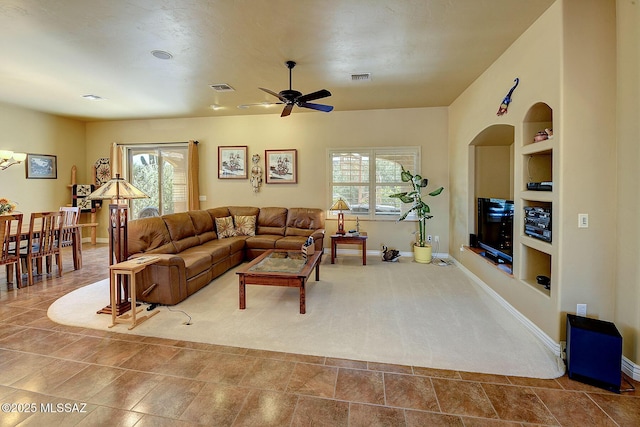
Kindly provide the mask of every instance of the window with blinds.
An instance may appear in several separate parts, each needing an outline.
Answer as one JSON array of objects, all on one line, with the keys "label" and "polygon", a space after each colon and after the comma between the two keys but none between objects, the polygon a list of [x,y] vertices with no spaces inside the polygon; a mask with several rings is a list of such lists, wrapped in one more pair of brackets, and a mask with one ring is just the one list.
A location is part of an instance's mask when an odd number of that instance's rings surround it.
[{"label": "window with blinds", "polygon": [[403,167],[413,173],[419,173],[420,157],[420,147],[394,147],[392,148],[361,148],[349,150],[341,149],[329,149],[329,165],[331,181],[329,190],[332,202],[341,198],[347,202],[351,209],[347,212],[362,218],[375,219],[396,219],[402,210],[401,201],[388,195],[412,189],[410,185],[401,181],[400,174]]}]

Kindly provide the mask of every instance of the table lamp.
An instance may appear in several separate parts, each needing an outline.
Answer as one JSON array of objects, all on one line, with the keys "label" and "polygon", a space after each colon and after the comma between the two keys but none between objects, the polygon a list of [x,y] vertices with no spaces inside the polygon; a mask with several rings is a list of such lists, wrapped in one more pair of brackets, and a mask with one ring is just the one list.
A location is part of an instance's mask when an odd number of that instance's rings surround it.
[{"label": "table lamp", "polygon": [[[116,264],[127,260],[128,256],[127,239],[128,207],[126,200],[144,198],[150,197],[117,174],[116,176],[91,193],[87,198],[91,200],[105,200],[109,199],[113,201],[109,206],[109,248],[110,256],[109,265]],[[118,315],[125,313],[131,308],[129,300],[128,287],[126,284],[118,289],[123,288],[124,295],[120,295],[116,298],[117,304],[116,310]],[[102,313],[111,314],[112,307],[110,305],[97,312]]]},{"label": "table lamp", "polygon": [[338,216],[338,228],[336,233],[342,235],[346,234],[344,227],[344,219],[343,210],[350,210],[349,205],[341,198],[340,198],[331,206],[330,211],[339,211]]}]

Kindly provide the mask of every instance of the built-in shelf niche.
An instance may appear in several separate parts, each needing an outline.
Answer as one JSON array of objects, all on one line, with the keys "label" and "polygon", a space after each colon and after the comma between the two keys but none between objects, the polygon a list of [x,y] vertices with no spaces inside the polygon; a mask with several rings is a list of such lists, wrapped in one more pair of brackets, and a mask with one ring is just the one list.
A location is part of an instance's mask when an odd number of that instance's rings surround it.
[{"label": "built-in shelf niche", "polygon": [[521,280],[535,289],[550,297],[550,289],[545,289],[545,287],[537,283],[537,277],[541,275],[551,278],[551,287],[554,287],[552,272],[551,270],[552,258],[550,254],[540,251],[523,243],[521,253],[522,260],[521,265],[522,265]]},{"label": "built-in shelf niche", "polygon": [[[529,286],[547,296],[551,297],[551,291],[537,282],[537,276],[548,276],[551,280],[551,289],[555,284],[552,270],[554,250],[554,227],[558,227],[553,218],[558,217],[553,212],[554,191],[534,191],[527,188],[527,183],[552,182],[555,190],[557,184],[554,180],[554,150],[558,142],[557,135],[553,128],[553,111],[550,106],[542,101],[531,106],[522,123],[522,144],[519,150],[521,163],[521,179],[518,184],[521,189],[519,204],[521,211],[516,213],[522,215],[521,229],[518,234],[518,238],[520,246],[519,279]],[[525,234],[526,212],[527,207],[539,207],[551,211],[551,242]],[[535,141],[537,133],[546,130],[553,131],[547,140]]]}]

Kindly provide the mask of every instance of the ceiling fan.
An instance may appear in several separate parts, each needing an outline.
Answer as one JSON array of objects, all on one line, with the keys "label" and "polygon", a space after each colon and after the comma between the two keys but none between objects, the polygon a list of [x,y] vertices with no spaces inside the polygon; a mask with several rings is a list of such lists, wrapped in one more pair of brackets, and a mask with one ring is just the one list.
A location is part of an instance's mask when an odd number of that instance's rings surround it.
[{"label": "ceiling fan", "polygon": [[[284,117],[290,115],[294,106],[302,107],[324,112],[329,112],[333,110],[333,106],[307,102],[331,96],[331,94],[328,90],[324,89],[304,95],[300,92],[292,89],[292,70],[297,63],[293,61],[286,61],[285,64],[289,70],[289,89],[283,90],[278,93],[265,88],[258,88],[278,98],[281,102],[271,103],[274,104],[284,104],[285,106],[280,117]],[[264,103],[256,105],[265,105]]]}]

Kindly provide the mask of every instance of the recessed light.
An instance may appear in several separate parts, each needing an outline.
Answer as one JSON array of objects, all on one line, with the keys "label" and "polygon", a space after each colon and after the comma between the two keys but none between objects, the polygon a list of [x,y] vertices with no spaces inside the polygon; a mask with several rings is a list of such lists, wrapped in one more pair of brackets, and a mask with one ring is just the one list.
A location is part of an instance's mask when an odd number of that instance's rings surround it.
[{"label": "recessed light", "polygon": [[211,104],[210,107],[210,109],[214,110],[218,110],[224,108],[220,105],[216,104]]},{"label": "recessed light", "polygon": [[91,94],[86,94],[88,95],[83,95],[82,97],[88,100],[97,101],[103,100],[106,99],[97,95]]},{"label": "recessed light", "polygon": [[170,53],[166,51],[160,50],[152,50],[151,53],[153,56],[159,59],[166,60],[172,59],[173,57],[174,56]]}]

